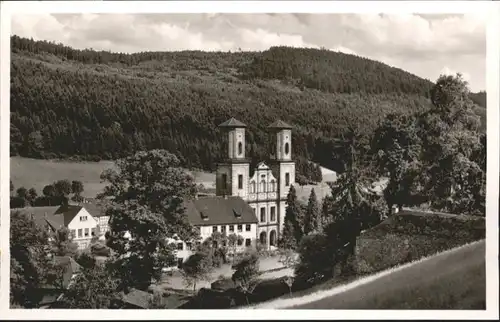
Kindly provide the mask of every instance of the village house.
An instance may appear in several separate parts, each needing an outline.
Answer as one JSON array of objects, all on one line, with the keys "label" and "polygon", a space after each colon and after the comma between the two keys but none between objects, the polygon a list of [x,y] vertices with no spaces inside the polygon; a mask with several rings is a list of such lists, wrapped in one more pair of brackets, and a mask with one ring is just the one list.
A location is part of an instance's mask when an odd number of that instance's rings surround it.
[{"label": "village house", "polygon": [[[250,248],[254,250],[256,246],[257,230],[258,221],[252,209],[242,198],[238,197],[224,196],[226,197],[215,196],[195,199],[184,203],[185,211],[190,223],[199,230],[200,236],[200,243],[211,237],[213,233],[219,232],[227,236],[234,234],[241,236],[235,247],[238,253]],[[195,245],[190,242],[184,242],[179,240],[171,239],[170,241],[177,244],[177,259],[179,267],[194,251]]]},{"label": "village house", "polygon": [[34,207],[18,208],[11,209],[11,213],[20,211],[33,219],[38,226],[47,230],[47,232],[52,233],[64,227],[69,229],[73,242],[77,244],[79,249],[86,249],[90,244],[91,240],[94,236],[98,236],[98,221],[81,205],[63,205],[56,207]]}]

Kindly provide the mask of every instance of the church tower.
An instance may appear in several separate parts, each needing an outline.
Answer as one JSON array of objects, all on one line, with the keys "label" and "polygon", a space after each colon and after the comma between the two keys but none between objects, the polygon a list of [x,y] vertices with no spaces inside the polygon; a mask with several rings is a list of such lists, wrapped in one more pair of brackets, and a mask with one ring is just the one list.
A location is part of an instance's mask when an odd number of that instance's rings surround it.
[{"label": "church tower", "polygon": [[269,128],[275,136],[275,153],[272,158],[278,171],[277,170],[278,182],[278,196],[279,204],[278,208],[279,218],[279,232],[282,233],[286,208],[286,199],[290,189],[290,186],[295,183],[295,163],[292,158],[292,126],[280,120],[278,120],[269,126]]},{"label": "church tower", "polygon": [[233,118],[231,118],[218,126],[228,134],[228,140],[227,159],[217,165],[216,180],[216,195],[221,196],[238,196],[247,201],[248,193],[248,184],[249,168],[250,162],[245,156],[245,133],[246,125],[243,123]]}]

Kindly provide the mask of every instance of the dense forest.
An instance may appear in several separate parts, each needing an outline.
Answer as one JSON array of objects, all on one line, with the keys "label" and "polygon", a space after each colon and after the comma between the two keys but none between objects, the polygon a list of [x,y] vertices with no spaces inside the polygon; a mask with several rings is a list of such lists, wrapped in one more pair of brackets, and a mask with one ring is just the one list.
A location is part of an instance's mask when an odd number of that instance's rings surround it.
[{"label": "dense forest", "polygon": [[[217,161],[225,155],[225,137],[216,126],[232,116],[248,125],[247,150],[254,162],[270,157],[272,137],[266,127],[279,118],[294,126],[293,150],[301,180],[317,180],[319,169],[310,165],[309,160],[337,171],[343,171],[343,163],[336,151],[336,139],[342,136],[348,127],[355,127],[366,133],[372,133],[380,120],[390,113],[410,114],[426,110],[430,107],[429,92],[433,83],[399,69],[368,59],[326,50],[273,47],[263,52],[208,52],[194,51],[123,54],[89,50],[78,50],[59,44],[43,41],[38,41],[12,36],[11,41],[12,48],[11,89],[11,155],[38,158],[77,158],[90,160],[113,159],[132,154],[137,150],[158,148],[167,150],[177,155],[185,167],[213,170]],[[476,104],[484,125],[486,93],[478,93],[471,97]]]}]

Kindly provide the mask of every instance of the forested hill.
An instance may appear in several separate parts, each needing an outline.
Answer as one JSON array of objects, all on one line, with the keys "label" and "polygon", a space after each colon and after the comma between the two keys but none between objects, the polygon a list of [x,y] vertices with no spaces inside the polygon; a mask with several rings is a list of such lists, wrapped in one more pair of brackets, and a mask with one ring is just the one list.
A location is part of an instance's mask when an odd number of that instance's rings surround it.
[{"label": "forested hill", "polygon": [[342,134],[348,124],[356,126],[366,133],[370,133],[376,125],[387,113],[396,112],[411,113],[428,108],[431,82],[387,65],[360,57],[324,50],[275,47],[263,52],[208,52],[194,51],[123,54],[89,50],[76,50],[66,46],[43,41],[39,42],[14,36],[11,38],[12,48],[11,91],[11,154],[39,158],[50,158],[115,159],[141,149],[163,148],[177,154],[187,167],[196,167],[210,170],[225,153],[224,142],[217,125],[231,117],[235,117],[248,125],[248,153],[255,159],[265,159],[268,154],[270,138],[266,126],[279,118],[294,125],[294,152],[299,161],[298,170],[311,178],[313,170],[308,169],[305,160],[312,160],[338,171],[339,165],[333,152],[333,139]]}]

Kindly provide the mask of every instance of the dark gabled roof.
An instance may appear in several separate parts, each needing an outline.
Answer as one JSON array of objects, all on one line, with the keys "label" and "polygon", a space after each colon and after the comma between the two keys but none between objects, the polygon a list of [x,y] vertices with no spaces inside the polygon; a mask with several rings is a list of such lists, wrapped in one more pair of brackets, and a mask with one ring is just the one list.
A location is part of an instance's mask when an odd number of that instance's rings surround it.
[{"label": "dark gabled roof", "polygon": [[290,125],[281,120],[280,120],[275,121],[275,122],[268,126],[268,128],[273,129],[290,129],[294,128]]},{"label": "dark gabled roof", "polygon": [[[217,196],[215,197],[207,197],[185,202],[185,210],[191,224],[196,226],[209,225],[232,224],[244,224],[257,223],[258,221],[253,210],[242,198],[229,196],[226,198]],[[208,218],[206,220],[202,219],[204,215]]]},{"label": "dark gabled roof", "polygon": [[63,271],[62,272],[62,281],[55,281],[51,284],[46,284],[41,287],[47,289],[60,289],[59,283],[62,283],[62,288],[66,290],[69,286],[74,274],[76,274],[80,272],[82,268],[74,259],[68,256],[54,256],[52,260],[56,266],[62,267]]},{"label": "dark gabled roof", "polygon": [[243,123],[239,121],[232,117],[228,120],[220,124],[219,127],[228,128],[246,128],[247,126]]},{"label": "dark gabled roof", "polygon": [[[11,213],[18,211],[28,216],[32,215],[35,223],[41,227],[45,227],[47,223],[53,230],[57,230],[63,227],[67,227],[70,223],[80,211],[85,206],[79,205],[60,205],[62,206],[50,207],[29,207],[23,208],[11,209]],[[93,214],[89,212],[91,215]]]},{"label": "dark gabled roof", "polygon": [[152,299],[152,295],[150,293],[133,288],[127,293],[123,293],[122,301],[128,304],[138,307],[146,309],[149,308],[150,304],[150,300]]},{"label": "dark gabled roof", "polygon": [[[45,207],[35,207],[15,208],[11,209],[11,214],[18,212],[25,215],[30,216],[32,215],[35,222],[39,227],[44,227],[48,224],[47,219],[53,216],[56,211],[61,207],[59,206],[49,206]],[[55,225],[57,223],[52,223]]]}]

